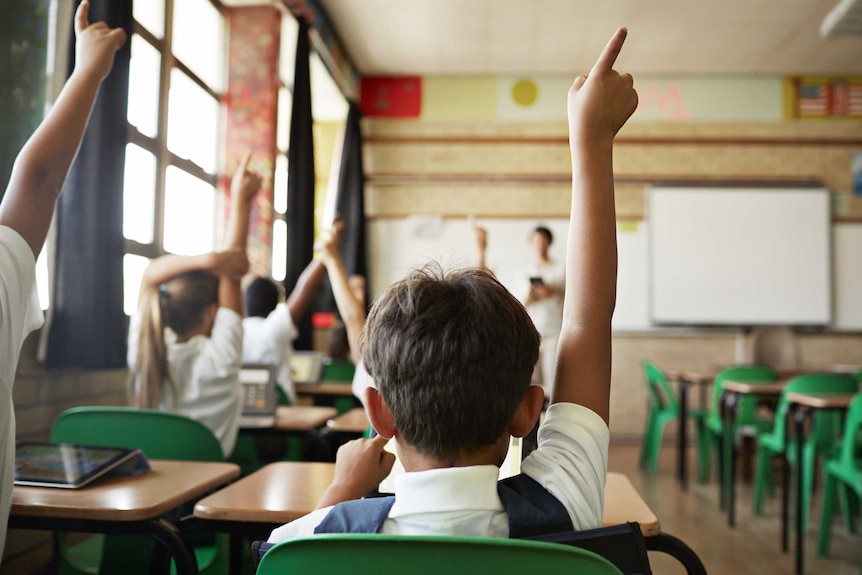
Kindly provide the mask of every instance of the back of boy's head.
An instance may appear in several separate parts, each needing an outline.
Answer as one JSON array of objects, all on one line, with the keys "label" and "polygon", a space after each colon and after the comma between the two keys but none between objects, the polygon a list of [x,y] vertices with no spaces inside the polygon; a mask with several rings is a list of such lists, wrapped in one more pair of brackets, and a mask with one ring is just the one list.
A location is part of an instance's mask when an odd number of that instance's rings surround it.
[{"label": "back of boy's head", "polygon": [[468,269],[445,272],[435,263],[413,272],[405,279],[391,286],[376,300],[367,320],[364,361],[392,415],[399,437],[421,453],[441,460],[492,445],[506,432],[516,409],[530,383],[531,375],[538,356],[540,337],[524,308],[490,272],[480,269]]},{"label": "back of boy's head", "polygon": [[245,297],[246,315],[249,317],[267,317],[277,306],[279,299],[279,290],[277,284],[273,281],[267,278],[261,277],[256,277],[247,286],[245,292]]}]

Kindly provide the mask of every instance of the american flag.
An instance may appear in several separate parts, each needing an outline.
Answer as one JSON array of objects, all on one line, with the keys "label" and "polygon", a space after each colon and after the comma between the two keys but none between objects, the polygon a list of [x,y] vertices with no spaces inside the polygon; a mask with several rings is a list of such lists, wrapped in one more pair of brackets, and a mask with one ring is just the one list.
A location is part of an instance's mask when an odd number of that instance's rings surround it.
[{"label": "american flag", "polygon": [[828,116],[830,112],[831,94],[831,86],[818,84],[801,84],[799,87],[799,113],[800,117],[819,117]]}]

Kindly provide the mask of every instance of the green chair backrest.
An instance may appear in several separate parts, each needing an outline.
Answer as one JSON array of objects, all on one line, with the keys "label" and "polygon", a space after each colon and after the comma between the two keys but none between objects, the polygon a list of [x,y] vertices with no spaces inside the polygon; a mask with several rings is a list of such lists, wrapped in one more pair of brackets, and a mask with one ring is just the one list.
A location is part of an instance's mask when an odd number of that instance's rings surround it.
[{"label": "green chair backrest", "polygon": [[642,366],[648,390],[649,399],[653,407],[663,410],[678,410],[678,401],[670,386],[668,379],[658,366],[652,362],[644,359]]},{"label": "green chair backrest", "polygon": [[379,534],[339,534],[335,535],[322,535],[280,543],[265,553],[258,568],[257,575],[282,575],[286,573],[312,573],[316,575],[380,575],[385,573],[408,572],[412,575],[437,575],[441,573],[458,573],[476,575],[492,575],[519,574],[534,571],[543,575],[621,575],[620,571],[609,561],[589,551],[560,544],[523,540],[462,537],[385,535]]},{"label": "green chair backrest", "polygon": [[[779,377],[777,373],[772,367],[760,365],[738,365],[724,368],[714,377],[712,398],[707,419],[717,421],[721,420],[720,409],[721,398],[724,381],[759,382],[773,382],[778,381]],[[737,422],[742,423],[749,423],[754,420],[756,408],[756,401],[748,401],[756,398],[743,398],[738,408]]]},{"label": "green chair backrest", "polygon": [[[858,384],[853,376],[833,373],[823,373],[821,374],[806,374],[797,376],[790,380],[781,394],[775,414],[775,419],[771,434],[779,445],[783,445],[788,407],[787,394],[792,392],[797,393],[853,393],[857,391]],[[820,440],[827,440],[829,434],[835,435],[837,427],[834,423],[836,419],[832,413],[823,413],[817,412],[815,420],[815,432]]]},{"label": "green chair backrest", "polygon": [[352,381],[355,371],[355,365],[351,360],[331,359],[324,363],[321,381]]},{"label": "green chair backrest", "polygon": [[223,461],[224,457],[219,443],[212,431],[201,423],[181,415],[153,410],[119,407],[86,406],[66,410],[56,418],[51,429],[51,441],[57,443],[71,443],[87,445],[140,448],[148,458],[202,461]]},{"label": "green chair backrest", "polygon": [[862,393],[857,393],[851,403],[846,416],[840,452],[838,458],[840,464],[848,469],[852,469],[855,464],[855,457],[862,447]]}]

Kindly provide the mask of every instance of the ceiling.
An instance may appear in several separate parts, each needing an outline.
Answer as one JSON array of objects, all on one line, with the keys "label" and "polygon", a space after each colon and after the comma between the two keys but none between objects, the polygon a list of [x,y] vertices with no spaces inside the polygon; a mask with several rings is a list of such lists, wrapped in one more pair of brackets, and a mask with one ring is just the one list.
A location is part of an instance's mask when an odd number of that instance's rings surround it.
[{"label": "ceiling", "polygon": [[820,24],[839,0],[360,0],[318,0],[327,12],[362,75],[383,75],[542,74],[567,75],[587,71],[616,27],[626,25],[630,34],[617,64],[618,70],[644,74],[802,74],[862,75],[862,35],[822,38]]}]

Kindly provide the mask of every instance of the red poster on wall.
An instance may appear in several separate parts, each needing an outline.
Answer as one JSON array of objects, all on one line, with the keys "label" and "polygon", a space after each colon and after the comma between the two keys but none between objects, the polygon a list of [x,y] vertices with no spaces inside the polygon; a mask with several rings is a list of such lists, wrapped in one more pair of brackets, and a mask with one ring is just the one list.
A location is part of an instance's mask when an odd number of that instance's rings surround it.
[{"label": "red poster on wall", "polygon": [[422,92],[422,82],[420,76],[402,77],[364,77],[361,82],[360,103],[361,112],[366,116],[382,117],[416,118],[421,114]]}]

